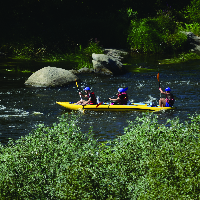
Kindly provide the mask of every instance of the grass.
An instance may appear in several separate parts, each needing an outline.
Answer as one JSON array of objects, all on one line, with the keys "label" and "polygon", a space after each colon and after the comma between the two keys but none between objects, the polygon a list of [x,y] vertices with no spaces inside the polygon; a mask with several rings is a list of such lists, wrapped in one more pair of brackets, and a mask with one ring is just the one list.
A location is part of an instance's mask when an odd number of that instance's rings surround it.
[{"label": "grass", "polygon": [[159,60],[159,63],[160,65],[165,64],[173,64],[182,63],[194,60],[198,60],[200,59],[200,55],[199,55],[196,53],[191,52],[189,53],[182,53],[177,56],[174,57],[170,59]]},{"label": "grass", "polygon": [[90,40],[87,47],[84,48],[80,45],[73,50],[75,51],[66,53],[61,51],[54,52],[53,50],[49,50],[48,47],[44,46],[38,47],[34,42],[30,42],[22,44],[12,44],[2,45],[0,49],[0,51],[5,52],[7,52],[13,60],[17,60],[34,61],[47,63],[49,62],[53,63],[54,61],[55,63],[62,62],[69,62],[74,63],[75,68],[78,69],[85,67],[90,68],[92,68],[92,53],[103,53],[103,49],[99,46],[99,41],[95,40],[95,41]]}]

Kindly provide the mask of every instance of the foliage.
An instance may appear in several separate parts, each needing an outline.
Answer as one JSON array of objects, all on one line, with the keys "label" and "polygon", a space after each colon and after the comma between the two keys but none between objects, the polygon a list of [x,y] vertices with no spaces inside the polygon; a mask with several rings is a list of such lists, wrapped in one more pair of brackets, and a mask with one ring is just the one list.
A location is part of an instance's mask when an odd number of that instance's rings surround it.
[{"label": "foliage", "polygon": [[135,168],[134,177],[138,176],[136,184],[131,186],[134,194],[137,199],[199,199],[199,183],[198,179],[199,161],[199,148],[196,146],[199,146],[199,129],[200,127],[198,123],[200,117],[198,116],[195,118],[192,117],[192,124],[186,123],[185,125],[177,119],[172,120],[168,120],[166,125],[162,125],[158,124],[156,118],[151,119],[150,117],[139,119],[141,127],[133,122],[131,122],[129,127],[126,130],[126,134],[123,138],[123,144],[120,149],[125,149],[124,156],[132,149],[133,160],[137,161],[135,164]]},{"label": "foliage", "polygon": [[90,39],[90,40],[87,47],[83,50],[83,53],[87,55],[90,55],[95,52],[96,54],[100,54],[103,53],[103,49],[99,46],[100,41],[96,40],[98,39],[96,37],[94,42],[93,39]]},{"label": "foliage", "polygon": [[148,114],[129,123],[128,127],[125,128],[125,134],[118,139],[103,143],[99,143],[95,140],[91,130],[87,133],[82,133],[79,127],[75,126],[80,118],[73,113],[61,116],[59,123],[55,124],[51,127],[46,127],[40,124],[37,129],[27,136],[23,137],[16,141],[10,141],[7,146],[1,146],[0,165],[1,172],[0,177],[0,198],[3,199],[199,199],[200,142],[199,140],[200,124],[200,115],[196,116],[191,116],[191,122],[182,123],[176,118],[172,120],[168,120],[165,125],[157,123],[157,115]]},{"label": "foliage", "polygon": [[185,31],[192,32],[197,35],[200,35],[200,27],[199,29],[200,23],[200,0],[192,0],[188,5],[182,12],[184,15],[184,19],[185,17],[186,21],[183,26]]},{"label": "foliage", "polygon": [[93,41],[93,39],[90,40],[87,47],[83,49],[82,48],[80,44],[79,49],[80,50],[75,51],[75,54],[71,54],[68,58],[68,55],[63,57],[65,58],[63,59],[69,60],[73,62],[79,63],[77,64],[79,65],[75,68],[79,69],[84,67],[88,68],[92,68],[92,55],[93,53],[102,54],[104,52],[100,45],[99,46],[99,42],[95,37],[95,41]]},{"label": "foliage", "polygon": [[102,54],[104,53],[103,48],[100,47],[99,42],[96,37],[94,42],[93,39],[90,40],[87,47],[86,48],[82,50],[80,45],[80,50],[78,54],[79,54],[80,62],[79,60],[78,66],[77,68],[79,69],[84,67],[88,68],[92,68],[92,54],[94,53],[98,54]]},{"label": "foliage", "polygon": [[[173,52],[182,51],[184,47],[186,38],[183,34],[179,33],[180,28],[179,24],[182,23],[186,29],[199,35],[199,25],[200,21],[199,8],[200,0],[182,0],[181,3],[173,0],[163,1],[165,0],[137,1],[123,0],[119,2],[113,0],[107,1],[102,0],[98,6],[92,1],[75,1],[71,2],[58,0],[50,1],[45,0],[41,1],[28,1],[20,0],[11,4],[7,1],[0,9],[0,15],[2,19],[5,18],[2,23],[2,31],[0,33],[0,51],[9,55],[13,55],[20,59],[36,59],[52,61],[57,61],[69,59],[73,60],[77,60],[76,65],[78,69],[84,67],[91,68],[91,63],[82,51],[78,56],[74,56],[74,50],[85,47],[89,38],[100,38],[101,42],[104,46],[115,48],[130,48],[135,51],[148,53]],[[80,58],[80,54],[84,54],[84,58]],[[3,16],[10,16],[6,18]]]},{"label": "foliage", "polygon": [[41,44],[36,41],[32,40],[26,43],[20,44],[22,43],[16,43],[4,45],[0,48],[0,51],[2,51],[11,56],[15,59],[36,60],[37,61],[52,62],[67,61],[74,63],[77,67],[77,69],[84,68],[82,67],[92,68],[92,53],[103,53],[103,48],[99,45],[99,41],[95,38],[94,42],[92,38],[84,49],[82,46],[76,47],[73,51],[66,53],[65,53],[60,49],[58,47],[56,52],[52,51],[49,47],[43,45],[41,40]]},{"label": "foliage", "polygon": [[176,56],[170,59],[166,59],[162,60],[159,61],[159,64],[168,64],[181,63],[186,62],[192,60],[198,60],[200,59],[200,55],[197,54],[193,52],[188,52],[190,53],[183,53],[179,54]]},{"label": "foliage", "polygon": [[185,24],[184,28],[185,27],[184,29],[185,31],[194,33],[196,35],[200,36],[200,24],[196,22],[189,24]]},{"label": "foliage", "polygon": [[146,18],[139,20],[132,20],[131,25],[129,32],[128,38],[128,42],[132,50],[135,51],[147,53],[150,52],[156,53],[165,52],[169,52],[173,51],[174,52],[182,50],[185,45],[187,38],[183,33],[181,33],[178,25],[168,11],[163,13],[158,13],[159,15],[155,18]]},{"label": "foliage", "polygon": [[188,21],[189,24],[200,23],[200,0],[192,0],[188,6],[187,7],[185,11],[185,17]]},{"label": "foliage", "polygon": [[92,175],[90,171],[95,163],[95,160],[97,156],[96,152],[94,152],[96,144],[95,140],[88,134],[85,135],[81,133],[79,128],[75,126],[77,119],[74,114],[73,116],[65,118],[64,115],[60,120],[60,124],[55,124],[50,128],[41,124],[33,133],[16,141],[16,144],[11,140],[7,147],[1,147],[1,175],[1,179],[0,183],[1,193],[0,195],[1,199],[50,199],[61,199],[67,196],[71,199],[76,199],[83,195],[83,198],[86,193],[82,194],[82,189],[88,190],[87,189],[90,185],[85,178],[85,174]]},{"label": "foliage", "polygon": [[49,55],[48,49],[47,46],[44,45],[41,38],[31,38],[30,40],[26,41],[27,40],[10,43],[5,44],[1,46],[0,47],[0,51],[5,53],[6,55],[19,59],[24,59],[28,60],[33,59],[41,60],[45,58],[45,56]]}]

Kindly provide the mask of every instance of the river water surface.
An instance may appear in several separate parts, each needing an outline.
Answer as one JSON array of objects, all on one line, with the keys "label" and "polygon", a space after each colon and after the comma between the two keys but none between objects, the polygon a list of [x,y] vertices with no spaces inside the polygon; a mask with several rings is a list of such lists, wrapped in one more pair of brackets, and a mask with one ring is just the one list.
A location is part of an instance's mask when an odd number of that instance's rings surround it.
[{"label": "river water surface", "polygon": [[[114,95],[119,87],[128,87],[129,101],[138,103],[155,101],[157,104],[160,97],[158,86],[158,81],[156,77],[158,72],[160,73],[161,88],[170,87],[176,99],[175,103],[176,109],[171,111],[161,112],[157,113],[158,117],[159,123],[165,123],[167,119],[171,119],[178,116],[182,122],[188,120],[188,114],[200,113],[200,65],[199,61],[192,61],[184,64],[168,65],[159,65],[159,62],[151,59],[145,61],[141,59],[131,58],[128,62],[133,65],[144,66],[151,70],[143,70],[142,72],[134,71],[132,66],[128,67],[129,71],[126,75],[112,77],[93,74],[83,74],[79,76],[82,81],[78,84],[82,89],[86,86],[90,86],[95,93],[103,102]],[[71,101],[75,102],[81,100],[75,83],[66,87],[50,88],[35,88],[24,85],[25,80],[32,74],[28,73],[0,73],[0,142],[6,144],[9,138],[17,139],[21,136],[29,134],[38,124],[43,123],[50,126],[54,123],[58,121],[58,117],[65,113],[70,112],[56,103],[56,101]],[[81,113],[82,122],[78,123],[83,132],[87,132],[91,125],[96,137],[102,140],[112,139],[123,134],[123,130],[127,125],[127,121],[134,121],[137,116],[141,116],[145,113],[136,111],[126,112],[89,112]],[[48,65],[44,64],[39,69]],[[22,65],[22,62],[15,65]],[[55,62],[52,66],[56,66]]]}]

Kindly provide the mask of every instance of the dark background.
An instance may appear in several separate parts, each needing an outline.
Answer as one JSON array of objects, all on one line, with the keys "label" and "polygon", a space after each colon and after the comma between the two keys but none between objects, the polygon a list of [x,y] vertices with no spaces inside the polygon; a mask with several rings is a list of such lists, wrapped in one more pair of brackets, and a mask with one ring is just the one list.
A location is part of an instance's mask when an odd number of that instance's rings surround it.
[{"label": "dark background", "polygon": [[137,17],[140,18],[151,17],[156,16],[158,10],[163,10],[170,9],[174,12],[179,12],[192,2],[188,0],[153,0],[149,1],[145,0],[123,0],[119,1],[113,0],[63,0],[7,0],[2,2],[0,9],[1,26],[0,37],[0,43],[1,45],[12,42],[17,42],[21,43],[29,41],[40,44],[47,44],[55,49],[59,47],[60,51],[69,49],[77,45],[87,45],[88,41],[96,38],[103,46],[107,47],[122,48],[126,47],[126,37],[130,22],[133,16],[128,16],[126,10],[131,8],[133,12],[137,11]]}]

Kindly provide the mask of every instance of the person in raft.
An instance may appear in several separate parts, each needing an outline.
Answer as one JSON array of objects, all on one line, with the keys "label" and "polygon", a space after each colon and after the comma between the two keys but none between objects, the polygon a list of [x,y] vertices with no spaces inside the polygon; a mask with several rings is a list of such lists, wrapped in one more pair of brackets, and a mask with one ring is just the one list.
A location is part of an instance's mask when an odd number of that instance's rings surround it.
[{"label": "person in raft", "polygon": [[86,100],[82,100],[82,98],[81,99],[81,100],[77,102],[77,105],[87,105],[87,104],[91,105],[95,105],[96,103],[96,98],[94,92],[91,91],[89,87],[85,87],[84,90],[86,94],[84,96],[80,91],[79,93],[80,97],[82,97],[88,99]]},{"label": "person in raft", "polygon": [[175,100],[173,94],[172,95],[171,90],[168,86],[165,90],[165,91],[164,93],[160,87],[159,89],[161,93],[161,94],[165,94],[166,96],[166,98],[160,98],[159,102],[159,106],[162,107],[172,107],[174,103]]},{"label": "person in raft", "polygon": [[123,88],[119,88],[118,91],[119,92],[115,95],[119,96],[115,99],[109,98],[112,102],[113,101],[115,102],[110,104],[113,105],[127,105],[128,99],[128,95],[126,91],[128,90],[128,87],[124,89]]}]

